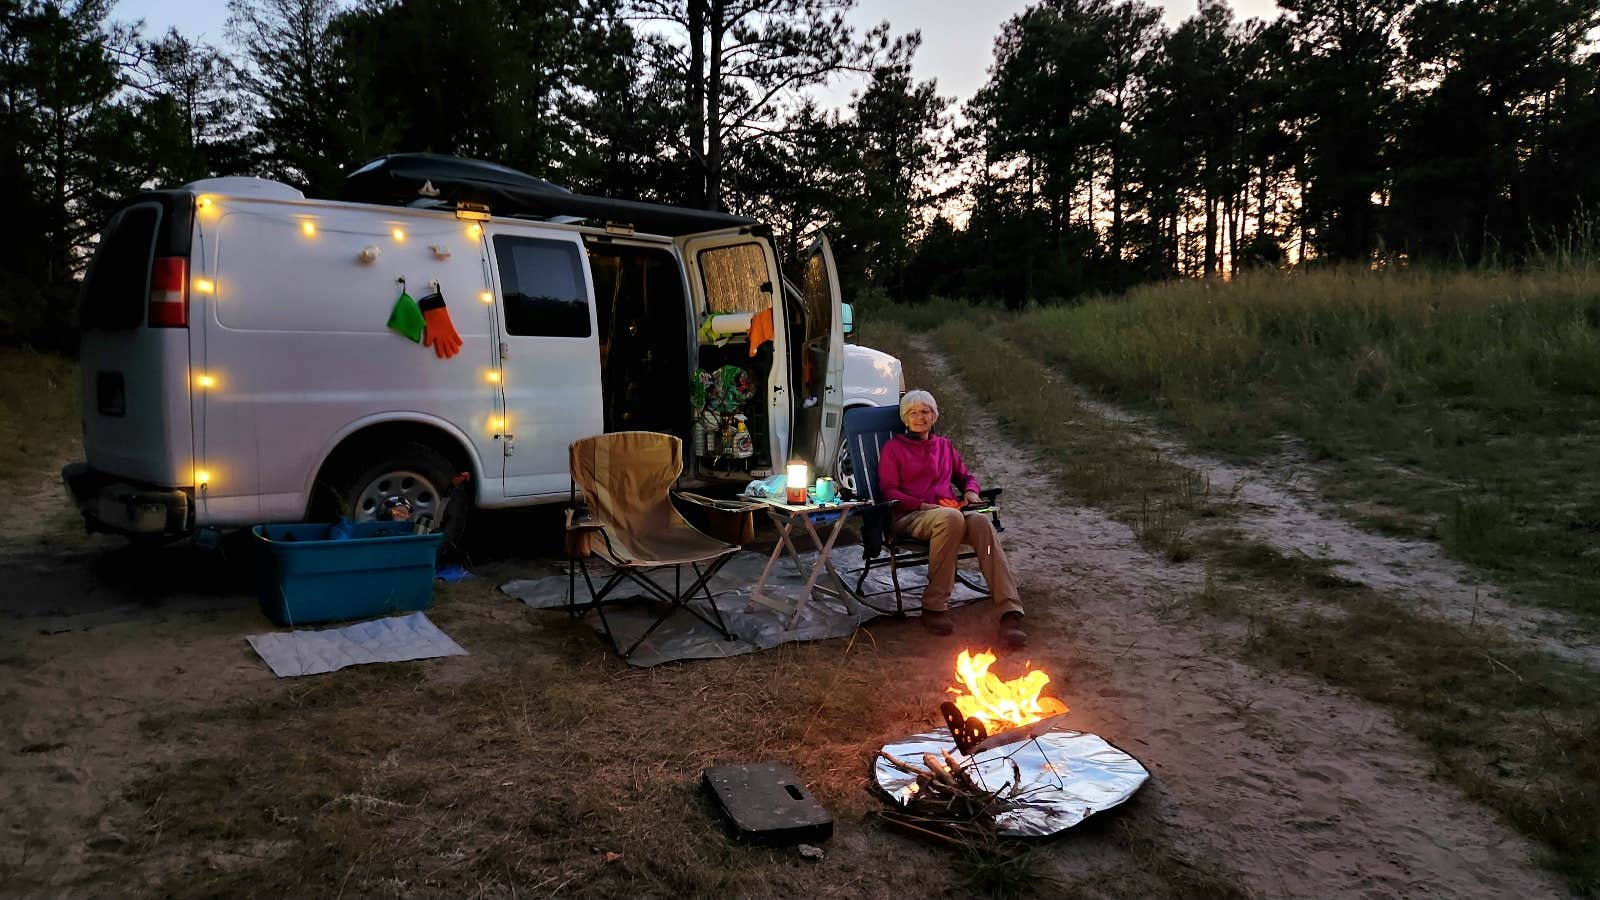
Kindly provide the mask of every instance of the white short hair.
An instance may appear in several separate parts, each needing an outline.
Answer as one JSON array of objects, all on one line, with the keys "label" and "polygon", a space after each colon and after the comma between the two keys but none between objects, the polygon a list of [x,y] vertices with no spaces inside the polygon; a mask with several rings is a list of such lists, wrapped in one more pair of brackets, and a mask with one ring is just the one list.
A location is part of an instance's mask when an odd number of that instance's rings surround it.
[{"label": "white short hair", "polygon": [[927,406],[932,412],[935,422],[939,416],[938,404],[932,394],[924,390],[913,390],[906,393],[900,400],[900,418],[908,424],[908,415],[912,407],[919,404]]}]

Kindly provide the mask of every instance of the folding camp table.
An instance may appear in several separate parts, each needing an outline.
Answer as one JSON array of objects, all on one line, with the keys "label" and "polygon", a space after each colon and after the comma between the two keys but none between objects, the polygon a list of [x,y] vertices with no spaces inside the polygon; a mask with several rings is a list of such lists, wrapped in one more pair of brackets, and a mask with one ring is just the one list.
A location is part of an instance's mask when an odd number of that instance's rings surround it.
[{"label": "folding camp table", "polygon": [[[762,503],[778,532],[779,538],[752,593],[750,608],[759,603],[781,612],[788,612],[787,606],[781,599],[766,596],[763,591],[772,568],[786,550],[800,576],[807,579],[804,591],[796,602],[789,625],[793,629],[816,590],[843,600],[848,593],[841,588],[843,583],[829,556],[844,525],[853,510],[870,504],[858,501],[843,501],[826,505],[813,503],[791,505],[772,498],[746,498]],[[803,526],[820,553],[808,574],[790,534],[798,526]],[[834,577],[841,587],[817,583],[824,570]],[[816,526],[820,524],[826,526],[831,522],[832,526],[825,541],[820,536]]]}]

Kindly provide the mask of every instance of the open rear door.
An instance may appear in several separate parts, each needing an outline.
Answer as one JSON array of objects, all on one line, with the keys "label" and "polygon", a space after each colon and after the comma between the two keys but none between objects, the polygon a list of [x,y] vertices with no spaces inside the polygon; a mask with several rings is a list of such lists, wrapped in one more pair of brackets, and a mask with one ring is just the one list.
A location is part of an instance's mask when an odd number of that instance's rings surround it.
[{"label": "open rear door", "polygon": [[794,351],[799,357],[799,389],[793,398],[794,422],[792,448],[810,464],[814,472],[831,472],[840,441],[842,423],[844,350],[840,290],[831,247],[825,235],[819,235],[806,252],[800,288],[806,317],[803,337]]},{"label": "open rear door", "polygon": [[[760,314],[771,309],[773,354],[769,369],[757,374],[765,383],[765,398],[753,398],[752,403],[763,403],[767,437],[766,446],[772,471],[780,471],[791,452],[793,406],[798,408],[798,399],[791,387],[791,355],[795,352],[785,322],[802,310],[792,309],[774,286],[782,282],[775,249],[766,235],[745,228],[678,237],[677,242],[684,259],[688,277],[693,323],[697,327],[707,316],[732,313]],[[754,362],[755,354],[739,359],[741,367]]]}]

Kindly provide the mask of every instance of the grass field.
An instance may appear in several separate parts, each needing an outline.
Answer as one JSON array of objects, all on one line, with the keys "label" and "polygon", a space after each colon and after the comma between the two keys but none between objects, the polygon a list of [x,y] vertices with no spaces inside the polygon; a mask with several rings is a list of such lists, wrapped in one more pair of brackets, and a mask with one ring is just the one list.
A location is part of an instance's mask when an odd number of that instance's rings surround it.
[{"label": "grass field", "polygon": [[1031,311],[995,325],[1017,345],[1121,402],[1156,411],[1197,446],[1249,459],[1281,452],[1286,437],[1334,472],[1320,486],[1326,497],[1361,506],[1368,524],[1393,532],[1440,539],[1452,555],[1525,583],[1527,599],[1552,607],[1600,617],[1600,271],[1568,265],[1529,273],[1339,270],[1292,276],[1260,275],[1229,283],[1188,282],[1142,288],[1123,299]]}]

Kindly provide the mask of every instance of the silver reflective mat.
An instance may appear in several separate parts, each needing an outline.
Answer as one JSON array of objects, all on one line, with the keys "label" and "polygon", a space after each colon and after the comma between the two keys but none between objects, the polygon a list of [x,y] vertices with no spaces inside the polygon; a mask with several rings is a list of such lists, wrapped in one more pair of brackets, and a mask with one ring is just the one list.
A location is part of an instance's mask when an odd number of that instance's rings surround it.
[{"label": "silver reflective mat", "polygon": [[[1138,761],[1096,735],[1055,729],[1035,739],[978,752],[969,771],[985,790],[997,790],[1021,777],[1020,789],[997,817],[1000,835],[1015,837],[1042,837],[1052,835],[1078,824],[1091,815],[1111,809],[1129,799],[1148,778],[1148,772]],[[884,753],[920,766],[924,752],[938,755],[942,749],[963,762],[947,729],[941,728],[936,731],[912,736],[882,747]],[[875,783],[896,803],[904,805],[917,778],[895,768],[879,757],[874,766]]]}]

